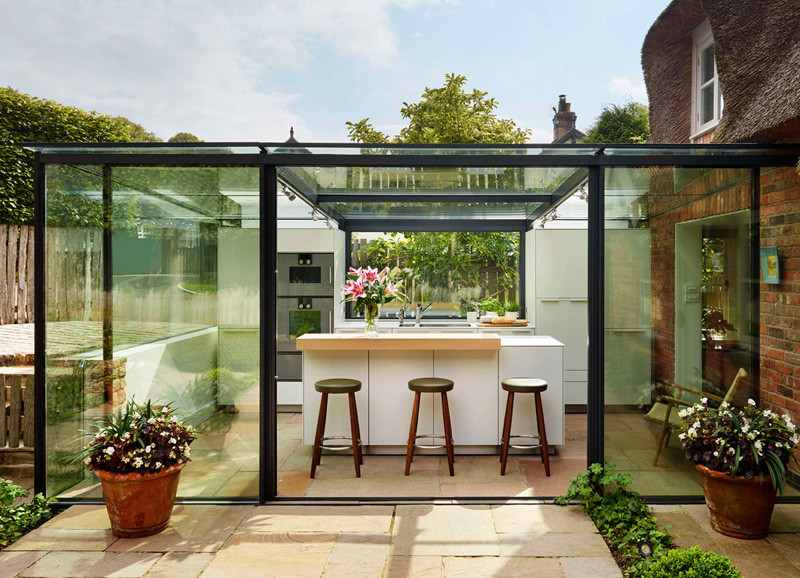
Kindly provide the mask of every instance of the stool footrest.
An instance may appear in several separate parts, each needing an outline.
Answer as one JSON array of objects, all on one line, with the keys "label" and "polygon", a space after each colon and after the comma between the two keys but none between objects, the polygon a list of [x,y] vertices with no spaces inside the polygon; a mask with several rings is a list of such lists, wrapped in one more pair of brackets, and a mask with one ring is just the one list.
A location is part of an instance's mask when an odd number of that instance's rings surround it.
[{"label": "stool footrest", "polygon": [[[509,443],[509,447],[516,449],[536,449],[542,447],[540,435],[520,434],[510,434],[508,439],[516,438],[535,439],[541,442],[537,444],[530,444],[526,445],[514,444]],[[501,438],[501,445],[505,443],[505,438]]]},{"label": "stool footrest", "polygon": [[[327,437],[323,437],[320,445],[321,449],[333,451],[344,451],[353,449],[352,441],[352,437],[342,436],[331,436]],[[329,440],[349,440],[352,442],[348,445],[325,445],[324,442]],[[358,446],[362,446],[361,440],[357,441]]]},{"label": "stool footrest", "polygon": [[[414,446],[421,449],[442,449],[448,446],[445,444],[434,444],[432,445],[415,443]],[[430,434],[424,435],[416,435],[414,439],[439,439],[446,440],[446,436],[442,435],[434,434]]]}]

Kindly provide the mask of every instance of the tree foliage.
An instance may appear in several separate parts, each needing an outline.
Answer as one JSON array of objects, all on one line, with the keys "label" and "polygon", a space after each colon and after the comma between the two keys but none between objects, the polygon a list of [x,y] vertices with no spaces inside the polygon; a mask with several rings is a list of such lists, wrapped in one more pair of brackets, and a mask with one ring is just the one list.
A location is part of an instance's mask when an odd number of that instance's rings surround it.
[{"label": "tree foliage", "polygon": [[[431,287],[448,288],[452,291],[478,286],[486,288],[484,275],[489,268],[498,270],[497,285],[494,294],[515,289],[518,276],[519,239],[517,234],[500,232],[483,233],[471,232],[417,232],[381,237],[363,248],[361,256],[373,266],[398,265],[413,271],[414,278]],[[464,75],[446,74],[444,86],[437,88],[425,88],[418,103],[402,103],[401,116],[409,122],[397,136],[392,137],[374,128],[368,117],[356,122],[346,122],[351,141],[366,143],[518,144],[528,142],[530,130],[519,128],[514,121],[496,116],[498,102],[487,93],[476,89],[469,91],[465,89],[467,79]],[[459,179],[454,179],[452,186],[458,186]]]},{"label": "tree foliage", "polygon": [[[404,234],[394,233],[373,239],[358,251],[359,265],[377,267],[398,267],[409,271],[414,281],[423,283],[432,289],[446,289],[453,295],[462,289],[483,288],[482,297],[515,290],[518,276],[517,267],[519,255],[519,234],[498,232],[413,232]],[[494,293],[490,293],[487,275],[490,270],[497,275],[491,279]]]},{"label": "tree foliage", "polygon": [[494,113],[499,103],[493,98],[487,98],[488,93],[475,89],[470,92],[465,90],[467,79],[464,75],[447,74],[442,88],[425,88],[419,103],[404,103],[400,111],[403,118],[408,120],[408,125],[401,130],[399,135],[392,138],[372,126],[367,117],[357,122],[347,122],[349,137],[353,142],[374,143],[430,143],[511,144],[528,142],[530,131],[518,127],[513,120],[501,118]]},{"label": "tree foliage", "polygon": [[123,117],[114,117],[63,105],[53,101],[36,98],[9,87],[0,88],[0,222],[12,224],[33,224],[33,153],[22,149],[20,142],[125,142],[158,140],[153,134],[146,131],[139,125]]},{"label": "tree foliage", "polygon": [[169,138],[167,142],[172,143],[192,143],[204,142],[193,134],[188,132],[179,132],[173,136]]},{"label": "tree foliage", "polygon": [[601,143],[643,143],[650,137],[649,120],[649,110],[647,106],[636,102],[630,102],[624,105],[609,104],[605,106],[594,124],[588,131],[582,142]]}]

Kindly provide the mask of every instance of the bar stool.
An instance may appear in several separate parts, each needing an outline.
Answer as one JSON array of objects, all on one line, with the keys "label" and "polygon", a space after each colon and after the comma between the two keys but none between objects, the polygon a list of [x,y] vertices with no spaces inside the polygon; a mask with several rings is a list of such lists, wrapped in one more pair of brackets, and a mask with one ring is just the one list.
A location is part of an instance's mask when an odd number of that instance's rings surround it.
[{"label": "bar stool", "polygon": [[[548,449],[543,409],[541,398],[541,393],[547,389],[547,382],[541,379],[533,378],[518,378],[505,379],[501,383],[502,389],[508,392],[501,447],[501,475],[505,475],[509,447],[517,449],[532,449],[541,448],[541,457],[545,468],[546,476],[550,476]],[[516,435],[511,433],[511,429],[513,414],[514,397],[516,393],[533,393],[535,398],[536,419],[538,430],[538,435]],[[516,445],[510,444],[510,438],[523,438],[536,439],[540,443],[528,445]]]},{"label": "bar stool", "polygon": [[[447,392],[453,390],[454,382],[448,379],[432,377],[411,379],[408,383],[409,389],[415,393],[406,458],[405,475],[409,476],[415,448],[432,449],[447,448],[447,453],[450,476],[454,476],[454,458],[453,441]],[[428,434],[416,435],[421,397],[421,393],[440,393],[441,397],[445,435]],[[415,443],[418,438],[429,438],[444,439],[444,445],[424,445]]]},{"label": "bar stool", "polygon": [[[347,450],[352,448],[354,457],[356,477],[360,477],[360,465],[364,463],[361,448],[360,430],[355,397],[355,393],[360,391],[362,384],[359,380],[344,378],[323,379],[315,383],[315,389],[322,394],[314,444],[310,475],[310,479],[315,477],[316,467],[320,464],[322,451],[324,449],[339,451]],[[328,394],[347,394],[349,398],[349,408],[351,431],[351,436],[336,436],[324,437],[327,412]],[[351,440],[353,444],[331,446],[323,444],[326,440],[343,439]]]}]

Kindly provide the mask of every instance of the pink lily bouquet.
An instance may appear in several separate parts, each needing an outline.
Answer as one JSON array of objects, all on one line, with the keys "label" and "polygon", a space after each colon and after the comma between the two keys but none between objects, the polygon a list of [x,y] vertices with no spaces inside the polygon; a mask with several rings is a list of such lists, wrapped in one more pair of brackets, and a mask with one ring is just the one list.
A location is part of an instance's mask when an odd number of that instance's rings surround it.
[{"label": "pink lily bouquet", "polygon": [[388,266],[380,271],[371,267],[355,269],[351,267],[346,274],[346,282],[342,287],[342,293],[343,301],[353,303],[356,310],[365,309],[366,333],[373,336],[378,333],[376,324],[381,306],[394,300],[405,302],[406,297],[402,290],[402,279],[398,279],[400,270],[396,268],[390,272]]}]

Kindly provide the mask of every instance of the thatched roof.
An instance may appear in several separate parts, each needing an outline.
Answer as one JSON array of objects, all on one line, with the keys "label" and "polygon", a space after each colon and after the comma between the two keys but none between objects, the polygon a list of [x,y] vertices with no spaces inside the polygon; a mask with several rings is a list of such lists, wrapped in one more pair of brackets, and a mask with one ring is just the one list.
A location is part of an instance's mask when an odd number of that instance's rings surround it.
[{"label": "thatched roof", "polygon": [[[715,40],[715,52],[721,89],[725,104],[724,115],[714,133],[714,142],[773,142],[785,140],[800,141],[800,3],[796,0],[673,0],[650,28],[642,49],[642,61],[651,109],[651,133],[655,142],[685,142],[690,130],[690,119],[685,114],[677,116],[691,98],[691,32],[707,17]],[[688,43],[689,57],[682,66],[678,59],[681,53],[685,54]]]}]

